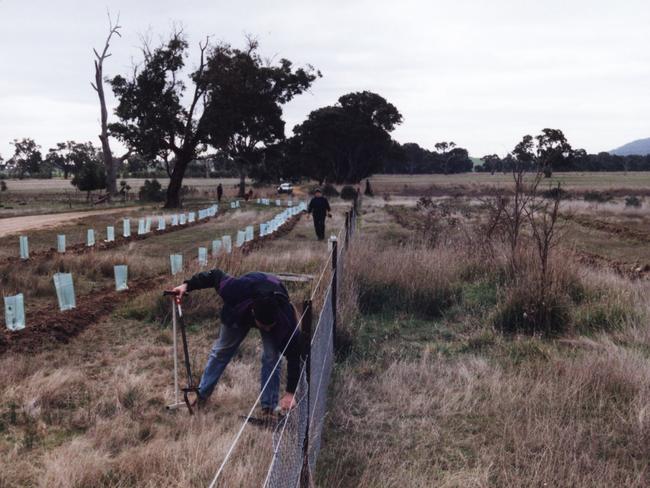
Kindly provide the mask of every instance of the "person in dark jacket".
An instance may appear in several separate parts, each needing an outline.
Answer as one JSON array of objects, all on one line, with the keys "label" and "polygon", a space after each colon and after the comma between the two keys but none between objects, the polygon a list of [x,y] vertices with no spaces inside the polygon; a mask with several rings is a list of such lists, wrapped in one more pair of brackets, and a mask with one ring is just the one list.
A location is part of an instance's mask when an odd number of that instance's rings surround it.
[{"label": "person in dark jacket", "polygon": [[222,198],[223,194],[223,188],[220,182],[217,187],[217,198],[219,203],[221,203]]},{"label": "person in dark jacket", "polygon": [[325,219],[328,214],[331,218],[331,209],[328,200],[323,196],[320,189],[316,189],[307,209],[308,213],[312,214],[314,223],[315,232],[319,241],[325,239]]},{"label": "person in dark jacket", "polygon": [[[214,288],[224,301],[220,316],[222,324],[218,338],[213,345],[199,385],[199,405],[203,405],[212,393],[226,367],[251,328],[256,328],[260,330],[263,348],[261,376],[261,405],[264,413],[275,413],[278,402],[281,409],[288,410],[295,405],[294,396],[300,373],[301,339],[296,310],[290,301],[287,290],[278,277],[260,272],[248,273],[237,278],[233,277],[218,269],[198,273],[173,290],[179,294],[207,288]],[[279,362],[282,352],[287,360],[287,379],[286,392],[279,401],[281,363]]]}]

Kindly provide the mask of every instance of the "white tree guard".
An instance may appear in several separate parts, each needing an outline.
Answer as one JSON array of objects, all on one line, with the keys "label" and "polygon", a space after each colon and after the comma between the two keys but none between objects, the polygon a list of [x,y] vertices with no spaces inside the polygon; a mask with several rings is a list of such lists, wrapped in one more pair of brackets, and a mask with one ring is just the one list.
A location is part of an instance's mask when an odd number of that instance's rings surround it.
[{"label": "white tree guard", "polygon": [[166,228],[166,224],[165,217],[158,217],[158,231],[164,231]]},{"label": "white tree guard", "polygon": [[239,230],[237,234],[235,246],[238,247],[242,247],[245,242],[246,238],[246,232],[241,230]]},{"label": "white tree guard", "polygon": [[231,253],[232,251],[232,240],[230,235],[227,235],[222,237],[222,246],[226,253]]},{"label": "white tree guard", "polygon": [[88,229],[87,232],[87,236],[86,243],[87,247],[91,247],[95,245],[95,236],[94,229]]},{"label": "white tree guard", "polygon": [[115,230],[114,226],[107,226],[107,236],[106,241],[109,242],[114,242],[115,240]]},{"label": "white tree guard", "polygon": [[207,248],[205,247],[199,247],[198,250],[198,262],[200,266],[207,266],[208,262],[208,257]]},{"label": "white tree guard", "polygon": [[57,252],[60,253],[65,253],[66,251],[66,236],[64,235],[57,235]]},{"label": "white tree guard", "polygon": [[128,238],[131,236],[131,231],[130,220],[128,219],[124,219],[123,222],[123,237]]},{"label": "white tree guard", "polygon": [[28,237],[26,236],[20,236],[19,238],[20,254],[20,258],[21,260],[25,260],[29,259],[29,250]]},{"label": "white tree guard", "polygon": [[71,273],[56,273],[53,277],[60,311],[64,311],[72,309],[76,307],[76,302],[73,281]]},{"label": "white tree guard", "polygon": [[170,255],[171,273],[173,275],[175,275],[181,271],[182,271],[183,263],[183,258],[182,254],[172,254],[174,255]]},{"label": "white tree guard", "polygon": [[5,320],[6,328],[11,331],[18,331],[25,328],[24,295],[20,293],[14,296],[4,296]]},{"label": "white tree guard", "polygon": [[116,291],[123,291],[128,289],[128,265],[115,265],[114,268]]},{"label": "white tree guard", "polygon": [[222,245],[221,239],[217,239],[212,241],[212,255],[214,259],[219,253],[221,249]]}]

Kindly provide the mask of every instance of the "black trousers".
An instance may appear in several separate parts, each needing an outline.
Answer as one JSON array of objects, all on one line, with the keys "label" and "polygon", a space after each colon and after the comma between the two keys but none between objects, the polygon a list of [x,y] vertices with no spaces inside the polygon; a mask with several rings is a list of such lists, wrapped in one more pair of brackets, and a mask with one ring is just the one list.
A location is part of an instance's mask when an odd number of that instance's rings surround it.
[{"label": "black trousers", "polygon": [[323,240],[325,237],[325,217],[314,216],[313,218],[315,231],[316,235],[319,240]]}]

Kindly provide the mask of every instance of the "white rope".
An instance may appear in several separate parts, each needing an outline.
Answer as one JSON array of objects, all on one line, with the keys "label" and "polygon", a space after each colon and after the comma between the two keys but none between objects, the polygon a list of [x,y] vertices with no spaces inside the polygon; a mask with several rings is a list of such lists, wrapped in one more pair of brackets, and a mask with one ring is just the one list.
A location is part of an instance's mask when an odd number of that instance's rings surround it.
[{"label": "white rope", "polygon": [[279,356],[265,383],[235,437],[226,455],[212,481],[209,486],[209,488],[214,488],[215,485],[225,466],[233,452],[235,447],[254,412],[274,373],[281,363],[282,358],[296,333],[299,329],[306,312],[305,310],[297,323],[282,352]]},{"label": "white rope", "polygon": [[329,268],[328,265],[330,262],[332,258],[333,254],[333,248],[329,253],[326,261],[323,266],[322,271],[319,278],[314,287],[312,293],[309,300],[313,300],[314,296],[315,296],[319,286],[325,274]]}]

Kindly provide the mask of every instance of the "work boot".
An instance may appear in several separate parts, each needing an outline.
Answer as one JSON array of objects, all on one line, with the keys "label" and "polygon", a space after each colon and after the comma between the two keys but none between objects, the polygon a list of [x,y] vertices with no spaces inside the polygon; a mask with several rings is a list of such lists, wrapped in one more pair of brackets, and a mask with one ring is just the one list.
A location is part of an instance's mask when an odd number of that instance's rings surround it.
[{"label": "work boot", "polygon": [[205,409],[206,406],[208,401],[208,398],[201,397],[201,396],[197,394],[194,400],[191,402],[191,406],[199,411]]}]

